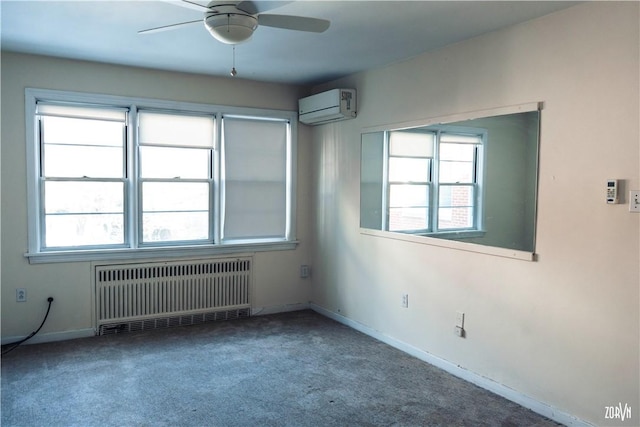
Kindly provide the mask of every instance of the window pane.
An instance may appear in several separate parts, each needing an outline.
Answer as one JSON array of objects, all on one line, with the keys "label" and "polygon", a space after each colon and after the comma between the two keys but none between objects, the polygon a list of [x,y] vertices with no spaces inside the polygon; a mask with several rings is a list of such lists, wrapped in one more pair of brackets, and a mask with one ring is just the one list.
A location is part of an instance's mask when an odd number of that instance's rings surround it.
[{"label": "window pane", "polygon": [[453,144],[441,143],[439,156],[440,160],[445,160],[464,161],[473,162],[475,155],[475,145],[467,144]]},{"label": "window pane", "polygon": [[429,182],[429,173],[430,159],[412,158],[403,158],[391,157],[389,160],[389,181],[396,182]]},{"label": "window pane", "polygon": [[161,182],[144,182],[142,187],[143,217],[142,222],[143,242],[171,241],[182,240],[209,240],[209,183]]},{"label": "window pane", "polygon": [[428,208],[389,208],[389,231],[428,230]]},{"label": "window pane", "polygon": [[474,183],[473,165],[474,166],[472,162],[441,161],[439,164],[440,168],[439,173],[441,183]]},{"label": "window pane", "polygon": [[44,149],[43,176],[48,177],[62,177],[75,178],[80,177],[103,178],[120,178],[124,176],[124,164],[122,144],[118,147],[44,144]]},{"label": "window pane", "polygon": [[[42,118],[43,143],[43,168],[42,175],[48,177],[78,177],[109,178],[124,177],[124,160],[123,156],[125,144],[124,124],[120,122],[61,117],[50,117],[46,116]],[[90,114],[91,109],[85,113]]]},{"label": "window pane", "polygon": [[92,246],[122,244],[124,243],[124,215],[120,214],[56,214],[45,216],[45,247],[59,247]]},{"label": "window pane", "polygon": [[211,116],[201,116],[170,114],[140,111],[138,115],[139,123],[139,138],[140,144],[172,145],[177,146],[193,146],[213,148],[214,128],[214,118]]},{"label": "window pane", "polygon": [[474,211],[473,205],[474,195],[474,186],[441,186],[439,189],[439,195],[438,226],[440,230],[452,229],[471,228],[474,224],[474,219],[473,215]]},{"label": "window pane", "polygon": [[286,214],[287,204],[287,145],[288,123],[281,121],[268,121],[234,118],[224,120],[224,206],[223,239],[232,239],[278,237],[285,237],[287,220]]},{"label": "window pane", "polygon": [[389,155],[394,156],[421,157],[433,157],[434,134],[430,132],[421,132],[395,131],[389,133]]},{"label": "window pane", "polygon": [[407,207],[428,206],[428,195],[429,187],[426,185],[394,184],[389,186],[389,207]]},{"label": "window pane", "polygon": [[140,159],[141,173],[142,178],[175,178],[177,177],[189,179],[206,179],[209,175],[209,150],[200,149],[142,146],[140,149],[141,161]]},{"label": "window pane", "polygon": [[78,182],[56,181],[49,181],[44,183],[44,210],[46,214],[69,214],[92,213],[123,213],[124,185],[122,182]]},{"label": "window pane", "polygon": [[144,182],[142,188],[143,212],[149,212],[168,211],[172,212],[177,211],[208,211],[209,207],[209,183],[175,182]]},{"label": "window pane", "polygon": [[168,212],[148,213],[143,213],[143,242],[149,242],[172,241],[197,240],[209,240],[209,217],[208,212]]},{"label": "window pane", "polygon": [[439,206],[444,207],[469,206],[473,206],[473,200],[474,186],[439,186]]},{"label": "window pane", "polygon": [[469,207],[464,208],[440,208],[438,211],[438,228],[441,230],[454,229],[471,228],[473,225],[473,208]]},{"label": "window pane", "polygon": [[49,181],[44,183],[45,234],[44,245],[48,247],[62,247],[124,244],[124,184],[120,182],[83,182]]}]

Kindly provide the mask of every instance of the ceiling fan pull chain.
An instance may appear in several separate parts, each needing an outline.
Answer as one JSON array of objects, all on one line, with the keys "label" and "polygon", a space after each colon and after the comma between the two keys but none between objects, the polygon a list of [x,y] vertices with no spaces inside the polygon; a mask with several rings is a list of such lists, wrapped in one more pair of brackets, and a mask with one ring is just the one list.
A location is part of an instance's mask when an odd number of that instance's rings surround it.
[{"label": "ceiling fan pull chain", "polygon": [[232,69],[230,73],[234,78],[237,74],[237,72],[235,66],[235,45],[233,45],[232,48],[233,48],[232,61]]}]

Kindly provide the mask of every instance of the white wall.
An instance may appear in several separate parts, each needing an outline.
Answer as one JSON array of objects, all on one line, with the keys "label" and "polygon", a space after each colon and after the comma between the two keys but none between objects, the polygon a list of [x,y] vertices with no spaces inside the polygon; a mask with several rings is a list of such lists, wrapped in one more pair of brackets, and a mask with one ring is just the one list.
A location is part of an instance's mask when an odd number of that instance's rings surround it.
[{"label": "white wall", "polygon": [[[2,334],[3,342],[27,335],[38,327],[45,313],[47,296],[55,298],[49,318],[37,338],[54,339],[86,334],[93,326],[91,322],[91,279],[90,262],[30,265],[24,255],[27,250],[27,207],[25,141],[24,88],[30,87],[226,105],[287,110],[297,110],[297,99],[302,95],[300,87],[155,71],[2,52],[2,119],[2,156],[2,215],[1,260]],[[310,251],[309,232],[310,189],[309,159],[309,128],[301,127],[298,140],[298,202],[297,236],[301,243],[295,251],[257,252],[254,258],[254,284],[253,305],[257,310],[280,311],[288,309],[291,305],[308,303],[310,281],[299,278],[299,264],[309,264]],[[28,301],[23,303],[15,302],[15,288],[27,288]]]},{"label": "white wall", "polygon": [[[312,302],[357,324],[410,345],[580,419],[600,426],[616,423],[605,419],[605,405],[631,405],[633,417],[623,425],[640,425],[639,358],[640,214],[629,214],[627,205],[605,205],[605,183],[608,178],[624,179],[624,189],[640,189],[639,111],[639,4],[635,2],[589,2],[564,11],[379,69],[358,74],[315,88],[354,87],[358,90],[359,118],[315,128],[312,157],[314,164],[315,247]],[[362,128],[531,102],[543,100],[536,261],[523,261],[359,234],[359,147]],[[467,339],[458,338],[453,331],[457,310],[466,312]],[[409,309],[401,309],[401,293],[409,293]]]}]

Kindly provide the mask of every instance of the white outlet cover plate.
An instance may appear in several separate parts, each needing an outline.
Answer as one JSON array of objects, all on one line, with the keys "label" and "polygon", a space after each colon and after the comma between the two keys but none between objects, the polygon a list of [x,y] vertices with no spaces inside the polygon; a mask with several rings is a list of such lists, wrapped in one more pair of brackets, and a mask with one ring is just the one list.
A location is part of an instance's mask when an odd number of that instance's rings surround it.
[{"label": "white outlet cover plate", "polygon": [[633,190],[629,191],[629,211],[632,212],[640,212],[640,190]]},{"label": "white outlet cover plate", "polygon": [[462,312],[456,312],[456,322],[455,326],[458,327],[463,328],[464,326],[464,313]]},{"label": "white outlet cover plate", "polygon": [[408,308],[408,294],[402,294],[402,298],[401,303],[402,308]]}]

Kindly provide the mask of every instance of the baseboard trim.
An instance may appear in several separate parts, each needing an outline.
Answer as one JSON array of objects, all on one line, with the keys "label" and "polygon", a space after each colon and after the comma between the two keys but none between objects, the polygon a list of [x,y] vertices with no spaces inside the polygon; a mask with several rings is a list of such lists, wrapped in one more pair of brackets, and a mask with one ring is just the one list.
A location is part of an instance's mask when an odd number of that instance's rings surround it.
[{"label": "baseboard trim", "polygon": [[274,314],[295,311],[305,310],[310,308],[309,303],[296,303],[294,304],[288,304],[271,306],[259,307],[253,307],[251,310],[251,315],[256,316]]},{"label": "baseboard trim", "polygon": [[326,309],[311,302],[308,307],[320,314],[332,319],[389,345],[441,369],[455,376],[496,394],[559,423],[569,426],[584,427],[593,427],[593,425],[574,416],[528,396],[495,381],[470,371],[402,341],[398,340],[342,315]]},{"label": "baseboard trim", "polygon": [[[38,334],[22,344],[23,345],[35,344],[68,340],[82,338],[92,337],[96,335],[95,330],[91,328],[77,330],[60,332]],[[5,345],[17,342],[27,337],[23,336],[21,337],[3,337],[0,344]]]},{"label": "baseboard trim", "polygon": [[[49,333],[38,334],[22,344],[25,345],[52,342],[91,337],[96,336],[96,331],[92,328],[69,331]],[[295,304],[289,304],[261,307],[255,307],[251,309],[251,315],[253,316],[273,314],[310,309],[309,303],[297,303]],[[27,337],[25,336],[14,336],[10,337],[2,337],[0,341],[1,345],[5,345],[17,342]]]}]

